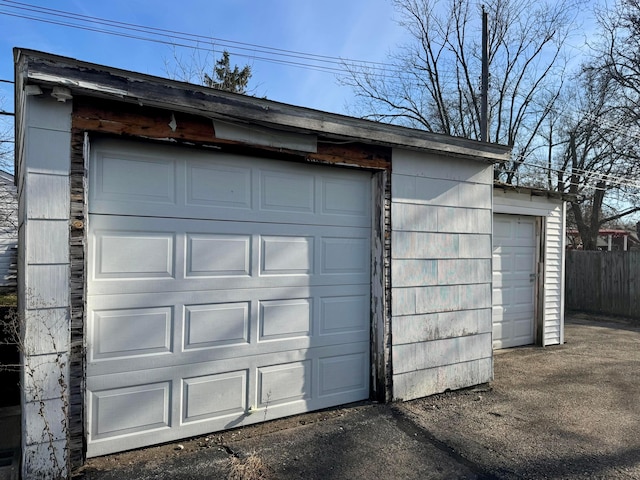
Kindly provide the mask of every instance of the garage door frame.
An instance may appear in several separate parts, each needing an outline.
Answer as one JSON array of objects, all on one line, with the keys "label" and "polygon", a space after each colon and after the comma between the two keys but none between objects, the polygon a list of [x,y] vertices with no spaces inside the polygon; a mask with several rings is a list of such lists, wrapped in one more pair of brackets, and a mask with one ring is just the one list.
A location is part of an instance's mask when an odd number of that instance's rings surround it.
[{"label": "garage door frame", "polygon": [[[356,169],[372,172],[371,183],[371,245],[370,252],[371,258],[370,285],[370,323],[369,330],[370,334],[369,385],[369,397],[384,401],[389,387],[388,383],[389,353],[385,347],[385,339],[388,335],[388,319],[385,314],[388,298],[384,288],[386,275],[388,274],[385,260],[388,254],[384,239],[385,228],[389,225],[389,210],[384,208],[385,194],[389,187],[387,170],[356,167]],[[86,298],[83,303],[83,338],[86,343]],[[85,135],[84,144],[84,156],[89,157],[89,137]],[[87,241],[88,229],[84,228],[84,257],[87,258]],[[89,197],[89,184],[84,176],[84,199]],[[82,392],[83,402],[83,409],[86,404],[86,388]],[[147,142],[135,141],[134,144],[157,144],[157,142]],[[86,366],[87,358],[83,356],[83,369],[86,373]],[[84,438],[86,438],[86,417],[83,423]],[[85,200],[84,207],[88,217],[88,205]],[[103,135],[97,135],[91,139],[103,138]],[[173,148],[189,148],[187,145]],[[274,156],[273,161],[282,161]],[[86,273],[87,265],[85,259],[84,266]],[[89,165],[87,157],[85,165]],[[340,168],[328,166],[327,168]],[[119,139],[124,143],[127,141]]]}]

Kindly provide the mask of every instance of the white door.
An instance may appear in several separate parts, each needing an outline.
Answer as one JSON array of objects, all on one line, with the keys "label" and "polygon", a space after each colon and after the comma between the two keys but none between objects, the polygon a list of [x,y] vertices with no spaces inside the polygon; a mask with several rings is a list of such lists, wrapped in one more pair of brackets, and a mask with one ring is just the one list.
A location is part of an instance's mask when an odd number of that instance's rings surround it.
[{"label": "white door", "polygon": [[87,323],[87,455],[95,456],[220,430],[369,398],[369,372],[371,176],[365,172],[212,153],[181,148],[110,142],[92,144],[89,196]]},{"label": "white door", "polygon": [[498,349],[531,344],[535,342],[536,237],[536,226],[535,217],[499,214],[495,214],[493,224],[493,348]]}]

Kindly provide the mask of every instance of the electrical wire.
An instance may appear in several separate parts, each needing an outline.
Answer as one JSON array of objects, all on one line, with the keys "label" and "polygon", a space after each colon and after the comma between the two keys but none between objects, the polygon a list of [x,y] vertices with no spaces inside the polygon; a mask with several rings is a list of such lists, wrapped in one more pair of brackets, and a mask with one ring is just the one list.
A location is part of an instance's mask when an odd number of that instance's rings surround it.
[{"label": "electrical wire", "polygon": [[[202,42],[228,49],[229,53],[249,59],[289,66],[304,68],[331,74],[348,74],[351,69],[364,69],[369,76],[396,80],[406,72],[396,65],[388,63],[315,54],[283,49],[195,34],[146,26],[79,14],[7,0],[0,0],[0,6],[24,12],[31,12],[54,18],[44,18],[22,13],[14,13],[0,10],[0,15],[9,16],[54,25],[155,43],[210,52],[212,46],[203,46]],[[456,79],[456,73],[443,72],[442,77],[451,81]],[[91,26],[92,23],[118,29],[112,30]],[[80,21],[86,24],[72,23],[66,20]],[[140,33],[153,36],[141,36]]]},{"label": "electrical wire", "polygon": [[[402,74],[406,73],[393,64],[316,54],[284,49],[172,30],[112,20],[91,16],[9,0],[0,0],[0,7],[10,8],[21,13],[0,10],[0,15],[9,16],[59,26],[132,39],[209,52],[216,46],[228,49],[231,54],[259,61],[333,74],[347,74],[352,69],[360,69],[372,77],[408,81]],[[525,167],[539,168],[567,175],[578,174],[592,180],[601,180],[621,186],[626,186],[640,189],[640,182],[624,179],[608,174],[581,169],[559,170],[528,162]],[[615,125],[605,126],[595,114],[591,113],[585,117],[600,121],[599,126],[635,139],[640,139],[640,134],[634,134]],[[444,72],[440,77],[454,81],[458,78],[456,73]],[[10,112],[0,111],[0,115],[15,116]],[[11,80],[0,79],[0,82],[14,84]],[[211,45],[203,46],[203,42]]]}]

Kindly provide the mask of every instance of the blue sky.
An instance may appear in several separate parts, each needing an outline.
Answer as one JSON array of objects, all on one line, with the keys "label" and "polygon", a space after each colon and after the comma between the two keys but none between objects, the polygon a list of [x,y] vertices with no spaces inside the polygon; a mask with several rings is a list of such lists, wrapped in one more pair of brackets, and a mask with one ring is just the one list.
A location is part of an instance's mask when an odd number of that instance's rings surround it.
[{"label": "blue sky", "polygon": [[[57,0],[24,0],[20,3],[0,0],[0,79],[13,79],[12,47],[30,48],[101,64],[161,76],[168,75],[167,63],[172,64],[175,49],[167,45],[124,38],[39,22],[8,15],[27,15],[67,21],[59,17],[52,17],[25,10],[25,5],[33,5],[100,18],[293,51],[373,61],[384,61],[388,52],[402,41],[403,31],[394,20],[395,13],[390,0],[190,0],[182,1],[150,0]],[[231,62],[239,65],[250,64],[253,69],[252,83],[256,94],[274,100],[343,114],[352,92],[347,88],[339,86],[334,75],[305,68],[284,66],[255,59],[264,55],[252,48],[242,51],[246,56],[232,55],[236,48],[228,48],[232,53]],[[6,110],[12,110],[12,85],[0,84]],[[189,64],[191,53],[178,47],[177,52]],[[207,57],[203,50],[201,59]]]}]

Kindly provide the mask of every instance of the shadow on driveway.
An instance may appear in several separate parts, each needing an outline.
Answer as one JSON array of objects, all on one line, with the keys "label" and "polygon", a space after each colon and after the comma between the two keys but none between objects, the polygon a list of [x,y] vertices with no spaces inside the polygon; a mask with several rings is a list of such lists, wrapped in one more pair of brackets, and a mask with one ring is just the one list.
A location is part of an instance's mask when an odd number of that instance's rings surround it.
[{"label": "shadow on driveway", "polygon": [[90,460],[76,477],[97,480],[132,478],[141,479],[206,479],[228,478],[232,463],[245,466],[247,457],[255,460],[265,474],[262,478],[281,479],[490,479],[589,478],[640,479],[640,325],[598,317],[577,315],[566,318],[566,345],[543,348],[525,347],[497,352],[494,358],[495,379],[491,384],[394,405],[361,404],[298,416],[181,442]]}]

